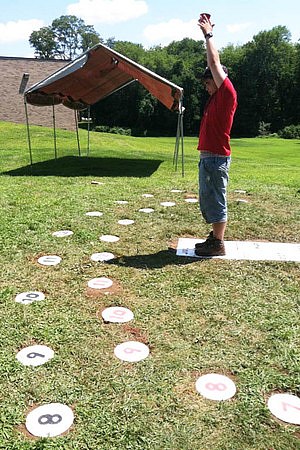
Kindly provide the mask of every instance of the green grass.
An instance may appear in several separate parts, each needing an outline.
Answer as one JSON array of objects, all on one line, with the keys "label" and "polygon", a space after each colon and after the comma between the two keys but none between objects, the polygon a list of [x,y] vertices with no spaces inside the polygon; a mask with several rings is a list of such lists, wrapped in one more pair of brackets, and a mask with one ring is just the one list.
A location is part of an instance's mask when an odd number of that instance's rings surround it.
[{"label": "green grass", "polygon": [[[204,237],[208,231],[195,204],[186,204],[185,195],[197,195],[197,139],[185,138],[185,177],[181,178],[181,170],[175,173],[172,165],[174,138],[137,138],[96,133],[91,134],[91,159],[85,158],[87,133],[80,129],[83,158],[77,157],[76,137],[68,131],[57,130],[58,161],[53,161],[53,135],[50,129],[32,127],[33,167],[29,165],[26,130],[24,126],[0,123],[1,163],[0,192],[1,215],[0,220],[1,275],[0,282],[1,339],[0,356],[0,448],[11,450],[65,449],[114,450],[134,449],[165,450],[299,450],[299,427],[279,422],[269,412],[265,401],[272,392],[288,392],[299,396],[299,263],[212,260],[198,261],[178,257],[167,248],[181,236]],[[266,240],[280,242],[300,242],[300,142],[275,139],[242,139],[232,141],[233,157],[228,195],[230,220],[226,238],[240,240]],[[74,425],[66,436],[50,439],[31,439],[23,433],[26,416],[31,406],[60,401],[72,407],[75,415]],[[233,399],[221,403],[205,400],[195,390],[195,383],[199,375],[213,371],[229,375],[237,384],[237,393]],[[14,358],[18,350],[34,343],[49,345],[55,352],[55,357],[45,365],[35,368],[24,367]],[[118,343],[134,339],[149,343],[151,354],[146,360],[133,364],[122,363],[113,356],[113,349]],[[105,324],[98,318],[102,308],[113,305],[121,305],[131,308],[135,315],[134,321],[126,325]],[[98,296],[87,295],[86,283],[97,275],[113,278],[118,288],[114,294]],[[25,306],[13,301],[17,293],[38,289],[46,294],[45,301]],[[42,268],[36,261],[41,254],[59,254],[63,262],[57,267]],[[91,253],[111,250],[117,257],[112,263],[98,264],[90,260]],[[101,234],[117,234],[121,240],[115,244],[105,244],[98,239]],[[71,238],[55,239],[51,232],[69,228],[75,233]],[[246,190],[247,205],[238,203],[236,189]],[[133,218],[136,224],[123,228],[116,222],[123,218]],[[103,211],[102,218],[88,218],[85,213],[93,210]],[[162,208],[160,201],[176,200],[175,208]],[[141,207],[153,207],[155,212],[149,215],[138,213]],[[128,200],[128,205],[117,205],[115,200]],[[173,188],[182,189],[185,193],[170,193]],[[154,198],[143,198],[142,193],[152,193]],[[90,184],[94,180],[101,181],[103,185]]]}]

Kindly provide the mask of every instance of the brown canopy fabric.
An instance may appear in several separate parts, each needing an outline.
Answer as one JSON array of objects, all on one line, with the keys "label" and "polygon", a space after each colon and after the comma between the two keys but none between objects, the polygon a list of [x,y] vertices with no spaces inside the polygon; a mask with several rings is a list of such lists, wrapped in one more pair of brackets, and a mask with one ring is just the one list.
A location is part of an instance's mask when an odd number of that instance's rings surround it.
[{"label": "brown canopy fabric", "polygon": [[182,104],[183,89],[133,61],[107,47],[101,44],[98,44],[75,60],[50,76],[28,89],[24,94],[27,103],[39,106],[44,106],[55,105],[61,103],[70,108],[75,109],[84,109],[104,98],[135,80],[142,84],[146,89],[170,110],[181,112]]}]

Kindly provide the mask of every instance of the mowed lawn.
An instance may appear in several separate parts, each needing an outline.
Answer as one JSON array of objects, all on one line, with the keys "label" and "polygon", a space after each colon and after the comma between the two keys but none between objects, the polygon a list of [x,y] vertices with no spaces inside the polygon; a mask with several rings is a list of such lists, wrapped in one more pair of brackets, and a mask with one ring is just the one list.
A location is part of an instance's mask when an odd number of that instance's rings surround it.
[{"label": "mowed lawn", "polygon": [[[0,448],[10,450],[132,450],[295,450],[300,448],[300,427],[277,420],[268,409],[267,400],[274,393],[288,393],[300,396],[299,263],[266,261],[198,260],[176,256],[173,249],[179,237],[204,238],[210,229],[201,218],[197,204],[184,201],[189,197],[197,198],[197,138],[185,138],[185,177],[181,176],[180,159],[176,173],[173,167],[174,138],[139,138],[91,132],[90,156],[86,158],[87,132],[80,129],[81,157],[78,156],[76,135],[68,131],[57,130],[57,161],[53,159],[53,132],[49,128],[31,127],[33,166],[29,166],[26,127],[2,122],[0,126],[0,200],[1,206],[0,227],[1,270],[0,287],[1,334],[0,357]],[[300,243],[300,141],[270,138],[232,139],[233,156],[228,193],[229,221],[226,239]],[[33,408],[48,403],[62,403],[72,408],[75,417],[73,425],[65,435],[46,439],[32,438],[25,429],[26,417]],[[199,377],[208,373],[224,374],[234,381],[237,391],[233,398],[221,402],[205,399],[196,391],[195,384]],[[25,367],[15,357],[20,349],[35,344],[48,345],[54,352],[54,358],[39,367]],[[135,363],[122,362],[113,355],[115,346],[126,341],[141,341],[150,347],[150,357]],[[125,324],[104,323],[100,313],[108,306],[125,306],[134,313],[134,320]],[[107,277],[114,281],[113,288],[103,293],[94,292],[87,288],[88,281],[97,277]],[[15,302],[16,294],[37,290],[45,294],[45,300],[26,305]],[[58,255],[62,259],[59,265],[52,267],[41,266],[37,261],[42,255]],[[112,252],[116,258],[106,263],[91,261],[91,255],[98,252]],[[104,243],[99,236],[108,234],[120,237],[117,243]],[[60,230],[72,230],[74,235],[58,239],[51,234]],[[118,224],[119,219],[131,219],[136,222],[128,227]],[[103,212],[101,217],[85,216],[90,210]],[[164,207],[160,202],[174,201],[176,206]],[[152,208],[154,213],[141,213],[140,208]]]}]

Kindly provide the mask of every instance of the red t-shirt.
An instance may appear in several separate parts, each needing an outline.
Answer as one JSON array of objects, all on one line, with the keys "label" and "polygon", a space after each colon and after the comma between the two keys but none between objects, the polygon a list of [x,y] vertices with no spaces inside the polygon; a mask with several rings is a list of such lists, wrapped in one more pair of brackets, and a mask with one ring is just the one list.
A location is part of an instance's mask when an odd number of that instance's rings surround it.
[{"label": "red t-shirt", "polygon": [[226,77],[219,88],[209,99],[206,105],[201,122],[199,135],[198,150],[203,151],[208,151],[220,155],[228,156],[231,154],[230,141],[230,133],[237,104],[237,94],[230,80]]}]

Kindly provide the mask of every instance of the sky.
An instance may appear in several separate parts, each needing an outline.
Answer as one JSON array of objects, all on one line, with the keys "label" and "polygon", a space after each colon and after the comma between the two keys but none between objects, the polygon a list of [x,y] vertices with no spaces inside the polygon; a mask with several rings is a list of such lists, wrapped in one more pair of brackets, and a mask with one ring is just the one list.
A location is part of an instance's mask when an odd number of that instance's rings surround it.
[{"label": "sky", "polygon": [[31,32],[45,26],[50,26],[53,20],[63,15],[73,15],[84,20],[86,25],[92,25],[104,40],[113,37],[117,40],[124,40],[140,44],[147,48],[159,45],[165,46],[174,40],[180,40],[186,37],[198,40],[202,39],[202,34],[196,23],[201,12],[210,13],[214,26],[214,36],[216,44],[219,49],[229,44],[241,45],[252,40],[253,36],[264,30],[269,30],[278,25],[285,25],[291,33],[293,42],[299,41],[300,37],[300,0],[214,0],[214,2],[202,2],[198,0],[69,0],[52,0],[48,1],[36,0],[0,0],[0,56],[34,57],[34,50],[28,42]]}]

